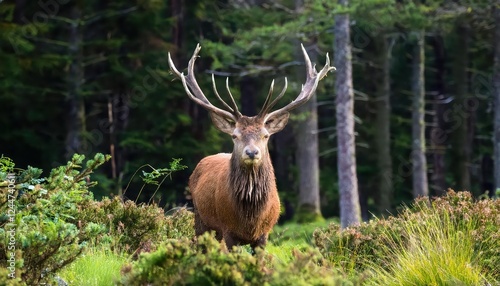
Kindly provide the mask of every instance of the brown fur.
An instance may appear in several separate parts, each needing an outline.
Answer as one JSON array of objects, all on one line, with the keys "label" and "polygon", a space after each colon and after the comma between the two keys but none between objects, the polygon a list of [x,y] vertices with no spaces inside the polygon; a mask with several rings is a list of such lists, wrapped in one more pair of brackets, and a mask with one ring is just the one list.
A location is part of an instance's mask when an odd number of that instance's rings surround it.
[{"label": "brown fur", "polygon": [[[222,153],[206,157],[200,161],[190,178],[189,185],[195,209],[195,226],[197,235],[206,231],[215,230],[218,238],[224,240],[229,250],[234,245],[249,244],[253,247],[266,245],[268,234],[278,220],[280,209],[280,203],[275,180],[274,171],[267,150],[267,139],[261,147],[262,158],[259,164],[253,165],[245,165],[240,158],[239,144],[235,143],[235,149],[232,154]],[[254,127],[240,126],[243,134],[250,140],[255,140],[254,136],[261,129]],[[253,130],[244,130],[248,128]]]},{"label": "brown fur", "polygon": [[187,94],[192,100],[209,111],[213,123],[219,130],[233,136],[234,148],[232,154],[218,154],[202,159],[191,175],[189,185],[195,209],[195,226],[197,235],[210,230],[215,230],[218,238],[224,240],[229,249],[236,244],[249,244],[253,247],[266,245],[268,233],[278,220],[280,209],[280,203],[277,191],[273,168],[268,154],[267,145],[269,136],[283,129],[288,121],[290,111],[305,103],[314,92],[319,81],[332,69],[327,55],[326,63],[319,74],[310,60],[305,48],[301,46],[304,55],[307,79],[300,93],[294,101],[279,109],[271,112],[272,108],[285,93],[287,86],[286,77],[283,90],[276,98],[272,99],[274,80],[261,110],[257,116],[251,117],[244,116],[240,113],[228,87],[228,92],[231,98],[231,106],[224,102],[218,94],[213,76],[214,91],[227,109],[220,109],[210,103],[197,83],[194,74],[194,64],[201,48],[198,44],[189,63],[187,76],[177,70],[169,54],[169,64],[173,73],[182,80]]},{"label": "brown fur", "polygon": [[[237,169],[231,171],[231,154],[222,153],[206,157],[200,161],[190,178],[189,185],[192,195],[196,213],[196,234],[198,235],[206,231],[215,230],[218,238],[223,238],[229,250],[234,244],[249,244],[253,247],[265,245],[269,232],[278,220],[280,209],[280,203],[275,181],[273,168],[269,159],[256,168],[249,168],[240,165]],[[248,192],[249,180],[254,180],[254,189],[253,194]],[[231,179],[231,175],[238,171],[242,171]]]}]

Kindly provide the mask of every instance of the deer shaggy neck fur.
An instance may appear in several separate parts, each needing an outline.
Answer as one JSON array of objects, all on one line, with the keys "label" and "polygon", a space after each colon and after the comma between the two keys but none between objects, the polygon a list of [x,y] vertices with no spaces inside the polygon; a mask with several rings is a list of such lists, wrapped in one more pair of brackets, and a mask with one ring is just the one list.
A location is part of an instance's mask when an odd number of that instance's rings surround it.
[{"label": "deer shaggy neck fur", "polygon": [[239,159],[229,154],[221,153],[203,158],[191,175],[189,185],[193,200],[195,211],[195,227],[197,235],[207,231],[214,230],[218,239],[224,239],[229,249],[234,245],[243,244],[249,244],[253,247],[265,245],[268,234],[278,220],[280,209],[280,203],[275,181],[274,171],[268,156],[257,166],[244,166]]},{"label": "deer shaggy neck fur", "polygon": [[233,190],[232,194],[235,205],[242,210],[240,217],[243,220],[251,220],[255,218],[260,214],[268,199],[268,192],[271,190],[274,183],[274,171],[268,156],[264,157],[260,165],[248,165],[242,164],[240,159],[233,155],[231,159],[229,181],[229,187]]}]

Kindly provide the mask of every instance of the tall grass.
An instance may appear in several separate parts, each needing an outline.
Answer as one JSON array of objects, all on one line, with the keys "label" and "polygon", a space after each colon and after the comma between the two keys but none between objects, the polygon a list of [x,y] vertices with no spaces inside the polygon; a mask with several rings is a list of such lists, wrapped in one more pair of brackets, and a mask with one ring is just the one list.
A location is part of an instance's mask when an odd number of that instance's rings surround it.
[{"label": "tall grass", "polygon": [[[430,212],[422,212],[420,221],[408,219],[400,234],[407,237],[403,239],[389,239],[387,252],[393,257],[387,265],[372,265],[373,278],[369,284],[378,285],[476,285],[486,285],[486,278],[478,262],[480,258],[480,251],[474,251],[474,243],[473,234],[476,227],[476,221],[472,219],[467,221],[455,222],[445,213],[440,215]],[[396,233],[387,233],[388,238],[394,238]]]},{"label": "tall grass", "polygon": [[323,227],[327,226],[329,222],[333,222],[333,220],[327,221],[323,220],[319,221],[299,224],[294,222],[290,222],[283,225],[276,225],[270,235],[269,239],[269,243],[266,247],[266,251],[271,254],[280,261],[284,263],[290,263],[295,257],[292,251],[298,250],[303,251],[312,246],[313,244],[312,240],[313,232],[319,227]]},{"label": "tall grass", "polygon": [[120,269],[127,260],[125,256],[120,255],[108,250],[103,250],[93,249],[75,261],[67,267],[60,271],[59,276],[69,285],[80,286],[103,286],[114,285],[120,278]]}]

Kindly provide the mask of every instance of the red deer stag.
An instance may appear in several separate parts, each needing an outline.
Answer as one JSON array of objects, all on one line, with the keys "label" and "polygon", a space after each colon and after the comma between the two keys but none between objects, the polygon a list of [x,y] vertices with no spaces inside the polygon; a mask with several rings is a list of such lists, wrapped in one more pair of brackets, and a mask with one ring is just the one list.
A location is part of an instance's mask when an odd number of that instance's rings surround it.
[{"label": "red deer stag", "polygon": [[219,95],[212,75],[214,93],[225,109],[221,109],[215,106],[206,98],[195,79],[194,70],[195,61],[201,48],[198,44],[188,64],[186,76],[177,70],[169,54],[168,58],[170,67],[174,74],[180,78],[189,98],[209,111],[212,121],[219,130],[232,136],[234,145],[233,154],[221,153],[203,158],[196,167],[189,180],[189,186],[194,205],[195,219],[195,234],[199,235],[207,231],[215,230],[217,240],[224,240],[229,251],[235,245],[250,244],[252,248],[265,246],[270,231],[277,221],[280,213],[280,202],[276,185],[274,171],[270,158],[267,145],[270,136],[284,128],[289,118],[289,111],[305,103],[315,91],[319,82],[332,68],[327,54],[325,66],[318,73],[312,64],[306,51],[302,45],[307,73],[307,78],[298,97],[283,108],[270,112],[273,107],[285,93],[287,86],[286,77],[284,88],[276,98],[272,100],[274,80],[271,84],[270,89],[261,111],[255,117],[247,117],[240,113],[226,81],[226,87],[229,93],[231,105],[227,104]]}]

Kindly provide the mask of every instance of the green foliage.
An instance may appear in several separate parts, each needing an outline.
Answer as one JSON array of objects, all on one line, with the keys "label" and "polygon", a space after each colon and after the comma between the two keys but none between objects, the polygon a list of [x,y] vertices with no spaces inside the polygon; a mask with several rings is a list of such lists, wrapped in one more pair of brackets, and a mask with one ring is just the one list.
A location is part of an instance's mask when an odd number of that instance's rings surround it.
[{"label": "green foliage", "polygon": [[386,247],[391,258],[387,268],[376,264],[372,266],[373,278],[370,282],[374,285],[476,285],[488,284],[484,277],[488,273],[481,269],[480,254],[481,250],[475,250],[472,232],[476,229],[475,221],[471,220],[464,222],[459,226],[452,221],[447,212],[440,216],[428,215],[424,216],[425,224],[416,224],[408,223],[403,226],[403,230],[408,239],[404,241],[390,241]]},{"label": "green foliage", "polygon": [[[470,193],[449,191],[445,197],[433,199],[430,203],[426,198],[419,199],[410,207],[403,210],[397,217],[375,220],[342,230],[337,224],[331,224],[328,229],[318,230],[314,233],[314,243],[328,260],[348,273],[356,274],[378,266],[380,276],[384,269],[388,269],[385,277],[401,277],[412,274],[427,273],[432,276],[430,271],[439,276],[445,264],[449,266],[449,275],[460,272],[467,273],[470,269],[470,275],[463,279],[464,284],[472,277],[484,277],[496,281],[500,280],[500,275],[496,269],[500,262],[500,238],[499,234],[500,200],[486,199],[475,201]],[[408,269],[408,273],[404,274],[405,264],[411,263],[415,268]],[[439,255],[433,254],[433,250],[438,251]],[[430,281],[423,281],[424,285]]]},{"label": "green foliage", "polygon": [[128,259],[122,255],[118,255],[113,252],[102,250],[93,250],[85,253],[78,258],[72,263],[57,274],[69,285],[86,285],[91,286],[108,285],[112,285],[114,281],[118,281],[120,278],[120,270],[122,266]]},{"label": "green foliage", "polygon": [[169,168],[164,168],[154,169],[153,167],[153,171],[149,172],[142,171],[143,175],[142,180],[147,184],[153,184],[158,185],[159,183],[157,180],[158,178],[163,176],[167,177],[171,177],[172,172],[179,171],[184,169],[188,167],[187,166],[181,165],[180,162],[183,159],[173,159],[173,160],[170,164]]},{"label": "green foliage", "polygon": [[[9,158],[2,155],[0,157],[0,172],[5,174],[6,173],[12,172],[15,166],[15,163]],[[1,178],[4,179],[6,178]]]},{"label": "green foliage", "polygon": [[241,251],[236,248],[231,252],[227,252],[224,245],[215,240],[213,236],[207,233],[193,241],[185,238],[177,240],[169,240],[155,252],[142,255],[137,262],[125,266],[122,270],[124,275],[120,285],[257,285],[261,284],[274,285],[342,285],[345,280],[329,267],[327,263],[318,252],[311,249],[301,252],[297,251],[293,252],[294,260],[286,265],[274,260],[272,256],[259,248],[254,256],[245,251]]},{"label": "green foliage", "polygon": [[27,284],[23,282],[22,282],[21,278],[17,277],[18,278],[9,278],[10,272],[7,268],[2,268],[4,267],[0,268],[0,285],[17,286],[23,286]]},{"label": "green foliage", "polygon": [[[270,232],[269,241],[274,245],[279,246],[285,243],[299,244],[303,243],[311,245],[313,244],[313,234],[317,228],[324,227],[328,225],[328,221],[322,220],[324,221],[320,221],[305,223],[298,223],[294,222],[286,223],[282,225],[276,225],[271,233]],[[334,223],[331,219],[329,222]]]},{"label": "green foliage", "polygon": [[1,191],[0,208],[2,215],[0,219],[0,258],[2,267],[6,267],[7,259],[15,250],[16,258],[16,276],[22,278],[22,281],[30,285],[51,281],[53,273],[75,260],[77,256],[81,254],[90,237],[99,233],[98,229],[83,228],[78,225],[78,214],[92,202],[92,194],[87,189],[96,183],[90,181],[88,176],[100,165],[110,158],[98,153],[93,159],[87,161],[85,169],[81,166],[85,157],[80,155],[75,155],[67,165],[55,168],[46,179],[40,178],[41,170],[30,167],[17,174],[14,190],[4,181],[0,186]]},{"label": "green foliage", "polygon": [[137,254],[141,252],[154,250],[160,242],[166,239],[194,236],[194,216],[184,208],[177,209],[172,215],[166,216],[163,209],[155,205],[140,204],[138,205],[131,201],[127,201],[123,202],[118,196],[111,199],[106,198],[99,202],[94,202],[81,212],[79,218],[83,221],[105,226],[105,232],[98,236],[94,236],[94,245],[104,246],[119,253]]}]

